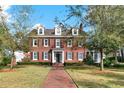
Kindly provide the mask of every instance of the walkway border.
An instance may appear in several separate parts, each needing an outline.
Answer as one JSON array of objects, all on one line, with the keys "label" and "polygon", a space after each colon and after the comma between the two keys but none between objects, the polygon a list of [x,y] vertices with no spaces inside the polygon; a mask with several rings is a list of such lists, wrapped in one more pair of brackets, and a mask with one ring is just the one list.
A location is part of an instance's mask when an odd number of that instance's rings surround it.
[{"label": "walkway border", "polygon": [[72,81],[73,81],[77,88],[79,88],[75,81],[74,80],[71,76],[65,69],[64,67],[65,72],[69,75]]}]

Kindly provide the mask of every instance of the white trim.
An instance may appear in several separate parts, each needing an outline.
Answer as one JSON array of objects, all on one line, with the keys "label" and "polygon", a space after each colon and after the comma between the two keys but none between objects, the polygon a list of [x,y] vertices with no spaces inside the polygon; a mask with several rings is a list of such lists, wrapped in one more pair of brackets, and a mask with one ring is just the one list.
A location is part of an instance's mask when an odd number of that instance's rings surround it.
[{"label": "white trim", "polygon": [[[38,46],[38,40],[37,39],[33,39],[32,43],[33,41],[33,45],[31,46],[36,47]],[[36,40],[37,44],[37,45],[34,44]]]},{"label": "white trim", "polygon": [[[33,56],[33,60],[39,60],[38,59],[38,52],[34,52],[33,51],[33,55],[31,56]],[[34,58],[34,54],[36,53],[37,57],[36,59]]]},{"label": "white trim", "polygon": [[[72,39],[69,39],[67,42],[67,47],[72,47]],[[69,45],[69,41],[71,40],[71,45]]]},{"label": "white trim", "polygon": [[[72,59],[72,52],[67,52],[67,60],[73,60]],[[71,53],[71,59],[69,57],[68,59],[69,53]]]},{"label": "white trim", "polygon": [[62,52],[62,63],[64,63],[64,51],[62,50],[52,50],[52,63],[56,63],[55,56],[55,54],[53,53],[58,52]]},{"label": "white trim", "polygon": [[[48,47],[49,43],[49,40],[48,39],[44,39],[44,47]],[[45,45],[45,40],[47,40],[47,45]]]}]

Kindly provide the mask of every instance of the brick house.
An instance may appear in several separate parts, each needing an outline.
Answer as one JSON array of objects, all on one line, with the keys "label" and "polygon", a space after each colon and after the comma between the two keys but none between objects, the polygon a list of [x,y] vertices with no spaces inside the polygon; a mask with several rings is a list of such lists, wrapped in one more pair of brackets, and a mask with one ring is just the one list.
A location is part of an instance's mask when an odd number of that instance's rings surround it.
[{"label": "brick house", "polygon": [[57,26],[53,29],[45,29],[45,27],[41,25],[39,25],[31,31],[29,35],[29,42],[31,57],[31,61],[34,62],[47,62],[56,63],[73,62],[78,62],[83,61],[86,56],[87,48],[86,50],[85,46],[84,46],[82,41],[78,42],[76,42],[76,44],[73,42],[75,38],[82,37],[78,35],[80,34],[78,33],[86,33],[82,31],[79,31],[81,30],[77,28],[69,29],[64,29],[63,25],[59,25]]}]

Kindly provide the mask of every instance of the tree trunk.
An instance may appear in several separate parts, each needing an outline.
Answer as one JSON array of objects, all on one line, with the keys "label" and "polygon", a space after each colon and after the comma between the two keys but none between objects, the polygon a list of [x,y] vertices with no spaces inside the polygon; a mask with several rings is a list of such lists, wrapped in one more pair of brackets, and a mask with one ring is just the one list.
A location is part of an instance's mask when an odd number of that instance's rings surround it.
[{"label": "tree trunk", "polygon": [[13,69],[14,61],[14,51],[13,49],[12,55],[10,68]]},{"label": "tree trunk", "polygon": [[121,61],[123,61],[124,57],[124,51],[123,53],[124,49],[122,47],[121,52]]},{"label": "tree trunk", "polygon": [[101,59],[100,66],[100,70],[103,71],[104,70],[103,57],[103,49],[100,49],[100,58],[101,56],[100,61]]},{"label": "tree trunk", "polygon": [[117,51],[115,51],[115,63],[118,64],[117,53]]}]

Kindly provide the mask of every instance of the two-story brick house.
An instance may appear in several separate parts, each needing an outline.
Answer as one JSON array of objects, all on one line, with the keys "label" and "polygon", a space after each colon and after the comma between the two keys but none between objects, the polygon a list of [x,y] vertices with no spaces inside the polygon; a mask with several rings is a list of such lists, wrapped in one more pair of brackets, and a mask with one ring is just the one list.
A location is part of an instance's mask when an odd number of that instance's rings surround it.
[{"label": "two-story brick house", "polygon": [[30,32],[29,38],[29,42],[31,57],[31,61],[34,62],[46,62],[57,63],[72,62],[76,62],[83,61],[86,56],[87,48],[86,50],[85,45],[84,47],[82,40],[81,42],[77,42],[77,45],[73,42],[75,38],[78,38],[79,36],[80,30],[77,28],[71,29],[67,29],[65,30],[62,25],[59,25],[57,26],[53,29],[45,29],[45,27],[41,25],[40,25],[38,26]]}]

